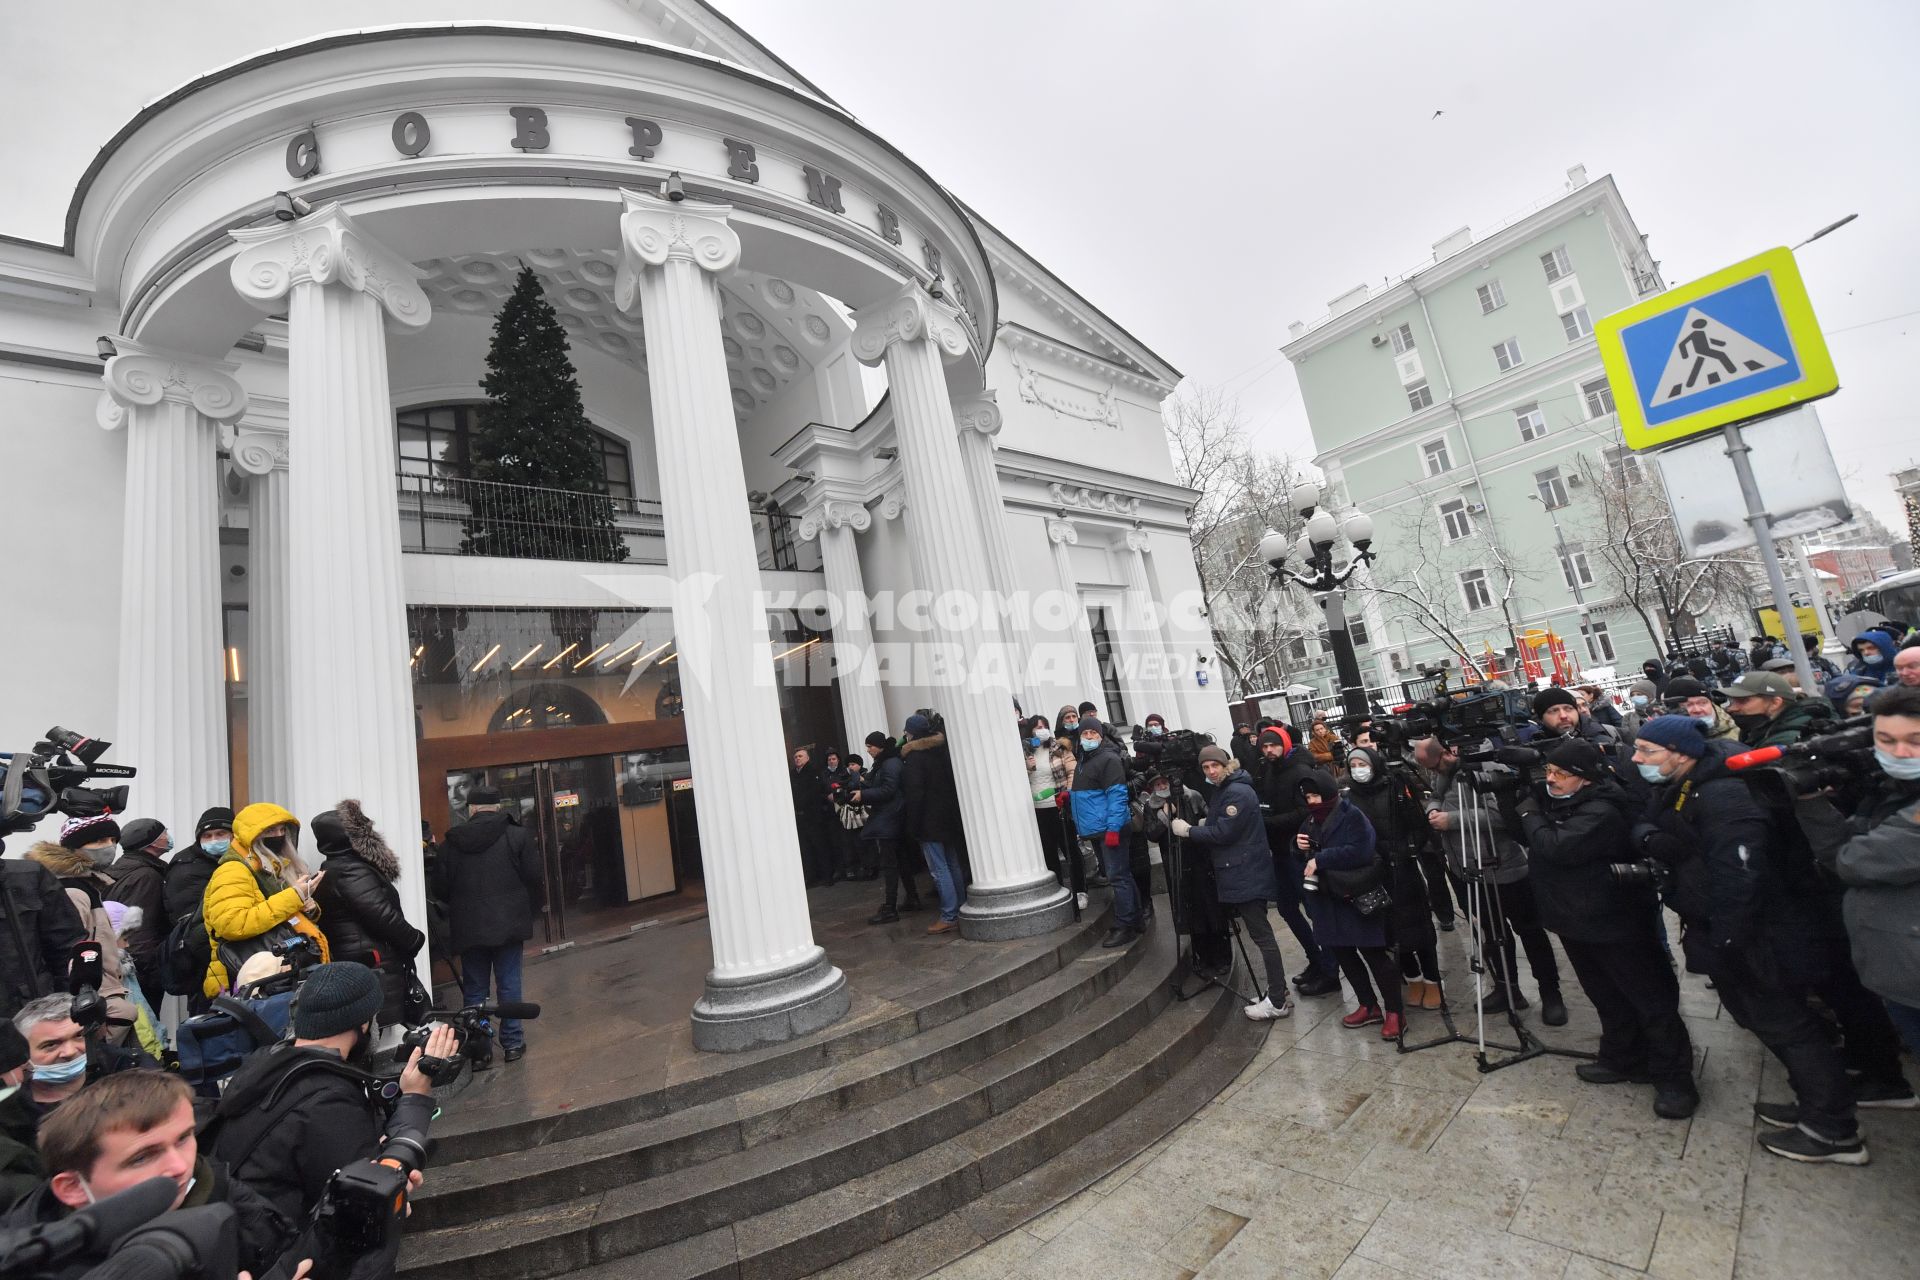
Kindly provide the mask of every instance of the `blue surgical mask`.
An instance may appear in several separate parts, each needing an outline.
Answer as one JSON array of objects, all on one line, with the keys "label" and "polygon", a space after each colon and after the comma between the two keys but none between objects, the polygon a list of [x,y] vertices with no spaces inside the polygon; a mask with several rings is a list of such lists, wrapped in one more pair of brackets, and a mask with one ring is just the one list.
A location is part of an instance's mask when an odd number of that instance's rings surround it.
[{"label": "blue surgical mask", "polygon": [[1096,736],[1081,736],[1080,743],[1083,750],[1090,751],[1095,750],[1100,745],[1101,739]]},{"label": "blue surgical mask", "polygon": [[1637,695],[1632,695],[1631,701],[1636,708],[1643,708],[1649,705],[1650,700],[1647,695]]},{"label": "blue surgical mask", "polygon": [[1163,735],[1165,731],[1163,726],[1157,724],[1148,726],[1147,731],[1151,736],[1159,736]]},{"label": "blue surgical mask", "polygon": [[1874,750],[1875,759],[1882,771],[1896,780],[1909,781],[1920,780],[1920,757],[1899,757],[1891,755],[1876,746]]},{"label": "blue surgical mask", "polygon": [[1694,717],[1699,724],[1704,728],[1710,730],[1714,724],[1714,716],[1710,714],[1703,716],[1698,716]]},{"label": "blue surgical mask", "polygon": [[82,1054],[66,1062],[47,1066],[35,1065],[31,1068],[33,1078],[37,1081],[49,1084],[68,1084],[80,1079],[85,1075],[88,1064],[86,1055]]},{"label": "blue surgical mask", "polygon": [[1646,763],[1636,763],[1636,767],[1641,776],[1650,783],[1660,783],[1666,781],[1665,776],[1657,766]]},{"label": "blue surgical mask", "polygon": [[218,840],[206,840],[200,842],[200,848],[211,855],[218,856],[224,855],[231,847],[231,838]]}]

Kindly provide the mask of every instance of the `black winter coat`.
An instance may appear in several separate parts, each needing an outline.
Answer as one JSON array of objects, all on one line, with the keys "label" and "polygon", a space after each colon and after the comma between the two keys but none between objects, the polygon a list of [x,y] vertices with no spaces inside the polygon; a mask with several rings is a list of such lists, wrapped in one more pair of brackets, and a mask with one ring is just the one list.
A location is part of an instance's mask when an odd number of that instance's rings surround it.
[{"label": "black winter coat", "polygon": [[0,1016],[9,1019],[36,996],[66,990],[67,970],[75,948],[89,937],[84,924],[57,878],[41,863],[23,858],[0,858],[0,890],[6,893],[30,954],[19,956],[12,927],[0,919]]},{"label": "black winter coat", "polygon": [[505,810],[479,813],[448,831],[436,869],[440,894],[448,907],[452,949],[457,952],[476,947],[495,947],[528,940],[533,934],[533,916],[545,906],[545,881],[540,855],[532,836]]},{"label": "black winter coat", "polygon": [[335,1170],[378,1153],[383,1136],[412,1136],[424,1145],[434,1108],[433,1098],[403,1094],[390,1117],[369,1101],[368,1077],[347,1064],[332,1050],[283,1043],[251,1053],[229,1083],[213,1116],[203,1130],[203,1143],[210,1141],[213,1154],[232,1167],[234,1174],[292,1222],[305,1223]]},{"label": "black winter coat", "polygon": [[904,837],[904,813],[903,768],[898,748],[885,749],[866,771],[861,791],[862,803],[870,809],[867,821],[860,831],[861,838],[872,840],[892,840]]},{"label": "black winter coat", "polygon": [[1429,889],[1417,857],[1428,841],[1429,831],[1421,798],[1400,775],[1386,771],[1382,754],[1375,749],[1356,747],[1349,754],[1349,767],[1363,755],[1373,765],[1373,778],[1364,783],[1349,781],[1348,799],[1367,816],[1375,831],[1377,852],[1390,867],[1387,887],[1392,898],[1390,935],[1393,943],[1404,950],[1435,946],[1436,940]]},{"label": "black winter coat", "polygon": [[1214,789],[1205,822],[1190,829],[1186,842],[1206,850],[1211,857],[1219,902],[1276,901],[1278,890],[1273,853],[1269,850],[1259,811],[1259,799],[1245,770],[1234,770]]},{"label": "black winter coat", "polygon": [[[1727,949],[1748,947],[1760,939],[1769,915],[1779,911],[1771,875],[1772,840],[1767,817],[1742,780],[1724,766],[1728,757],[1746,749],[1736,741],[1708,740],[1706,753],[1684,777],[1655,786],[1645,820],[1657,834],[1646,848],[1675,866],[1673,908],[1690,926],[1689,965],[1710,973]],[[1647,827],[1636,827],[1636,836],[1646,834]]]},{"label": "black winter coat", "polygon": [[201,909],[206,888],[220,859],[200,848],[197,844],[177,848],[167,868],[164,889],[164,902],[169,920],[175,922],[187,918]]},{"label": "black winter coat", "polygon": [[1584,787],[1565,800],[1536,794],[1519,807],[1519,823],[1530,852],[1531,880],[1543,926],[1569,940],[1592,943],[1642,941],[1657,936],[1657,898],[1650,885],[1619,885],[1608,871],[1609,864],[1633,861],[1639,856],[1630,839],[1632,800],[1610,778]]},{"label": "black winter coat", "polygon": [[105,898],[140,910],[142,914],[141,928],[123,933],[123,940],[139,971],[147,981],[154,981],[162,971],[161,959],[171,922],[165,903],[166,862],[150,852],[140,850],[124,852],[104,873],[113,883]]},{"label": "black winter coat", "polygon": [[1262,819],[1270,848],[1277,857],[1293,857],[1295,852],[1295,837],[1308,815],[1299,791],[1299,784],[1317,766],[1306,747],[1300,747],[1278,761],[1262,759],[1257,772],[1252,779],[1262,806]]},{"label": "black winter coat", "polygon": [[316,891],[320,925],[327,938],[331,960],[361,963],[378,971],[382,991],[381,1024],[388,1025],[404,1021],[412,974],[409,962],[425,944],[427,936],[406,921],[396,887],[377,868],[353,852],[327,856],[320,868],[325,874]]},{"label": "black winter coat", "polygon": [[917,841],[946,843],[963,840],[964,832],[950,756],[943,734],[932,734],[903,743],[901,747],[903,810],[903,836]]},{"label": "black winter coat", "polygon": [[832,815],[828,798],[827,781],[821,770],[810,764],[805,768],[790,769],[790,783],[796,825],[802,829],[825,830],[832,822]]}]

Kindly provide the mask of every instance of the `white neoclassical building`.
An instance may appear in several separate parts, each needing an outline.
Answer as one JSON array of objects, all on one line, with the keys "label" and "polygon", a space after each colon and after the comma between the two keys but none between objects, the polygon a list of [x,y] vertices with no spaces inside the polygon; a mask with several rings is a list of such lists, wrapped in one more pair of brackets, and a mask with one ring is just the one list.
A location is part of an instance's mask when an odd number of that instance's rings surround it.
[{"label": "white neoclassical building", "polygon": [[[480,781],[503,790],[539,839],[549,874],[548,944],[630,926],[676,895],[705,895],[715,963],[693,1018],[699,1044],[734,1048],[823,1026],[848,1007],[844,979],[813,937],[788,794],[787,749],[859,740],[929,705],[946,717],[975,880],[963,932],[990,940],[1054,928],[1069,905],[1042,863],[1009,696],[1032,712],[1091,697],[1114,719],[1226,731],[1203,614],[1173,606],[1198,590],[1158,409],[1179,373],[960,202],[912,161],[708,6],[688,0],[373,5],[251,12],[247,23],[187,22],[191,5],[136,11],[104,42],[81,11],[46,12],[34,83],[60,83],[85,102],[147,101],[108,120],[78,109],[54,129],[10,128],[0,146],[10,185],[71,189],[64,225],[14,196],[0,205],[0,496],[11,537],[0,747],[26,748],[53,722],[115,741],[111,759],[138,767],[132,809],[184,827],[207,805],[273,799],[304,817],[356,795],[408,857],[408,911],[425,913],[413,829],[443,832]],[[562,320],[605,465],[605,498],[478,482],[467,471],[492,321],[521,267],[533,269]],[[611,508],[618,550],[581,560],[582,513]]]}]

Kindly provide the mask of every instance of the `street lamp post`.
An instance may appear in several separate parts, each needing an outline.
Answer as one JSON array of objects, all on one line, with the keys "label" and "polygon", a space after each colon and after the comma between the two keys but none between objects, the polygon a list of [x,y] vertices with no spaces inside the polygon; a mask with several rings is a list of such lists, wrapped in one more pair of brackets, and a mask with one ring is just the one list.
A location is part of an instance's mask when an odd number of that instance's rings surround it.
[{"label": "street lamp post", "polygon": [[[1289,491],[1289,503],[1306,522],[1304,535],[1293,545],[1277,531],[1268,529],[1259,543],[1258,554],[1268,564],[1271,580],[1276,585],[1294,585],[1313,593],[1325,616],[1345,712],[1350,717],[1364,717],[1368,712],[1366,692],[1344,611],[1344,586],[1361,566],[1372,562],[1373,520],[1363,512],[1353,509],[1341,517],[1320,508],[1322,495],[1319,486],[1308,481]],[[1343,537],[1353,550],[1350,559],[1336,570],[1334,563],[1335,546]],[[1304,573],[1288,568],[1290,559],[1303,567]]]}]

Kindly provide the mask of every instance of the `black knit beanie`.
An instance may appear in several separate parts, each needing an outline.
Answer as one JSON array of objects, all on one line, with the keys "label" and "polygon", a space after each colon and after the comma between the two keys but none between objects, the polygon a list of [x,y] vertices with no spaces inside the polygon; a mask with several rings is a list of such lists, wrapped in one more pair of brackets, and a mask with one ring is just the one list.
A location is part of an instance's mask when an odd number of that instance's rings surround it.
[{"label": "black knit beanie", "polygon": [[362,1026],[374,1018],[383,1003],[378,976],[367,966],[353,962],[335,962],[314,967],[299,988],[293,1015],[293,1027],[296,1037],[309,1040],[324,1039]]}]

